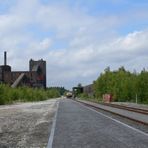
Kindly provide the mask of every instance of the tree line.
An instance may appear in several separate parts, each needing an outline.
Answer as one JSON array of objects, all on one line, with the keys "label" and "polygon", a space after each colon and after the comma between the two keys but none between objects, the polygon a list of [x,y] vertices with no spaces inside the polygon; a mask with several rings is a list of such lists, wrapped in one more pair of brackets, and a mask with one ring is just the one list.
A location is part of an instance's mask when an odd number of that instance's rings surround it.
[{"label": "tree line", "polygon": [[114,102],[115,101],[126,101],[135,102],[137,99],[138,103],[148,103],[148,70],[147,72],[144,68],[140,73],[135,72],[137,71],[132,72],[125,70],[125,68],[124,67],[120,67],[119,69],[115,71],[111,71],[109,67],[108,67],[103,71],[105,72],[101,73],[97,80],[93,82],[94,92],[94,97],[97,98],[102,98],[102,95],[107,93],[108,94],[112,94]]}]

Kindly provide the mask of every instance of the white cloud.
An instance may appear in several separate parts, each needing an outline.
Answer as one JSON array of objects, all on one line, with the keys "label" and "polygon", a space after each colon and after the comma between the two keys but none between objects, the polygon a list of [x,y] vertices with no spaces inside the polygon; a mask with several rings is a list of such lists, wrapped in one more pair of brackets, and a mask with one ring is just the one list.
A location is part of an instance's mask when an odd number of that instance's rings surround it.
[{"label": "white cloud", "polygon": [[28,54],[32,56],[36,53],[37,54],[41,55],[45,55],[47,54],[43,52],[47,52],[49,50],[52,45],[52,39],[48,38],[44,38],[44,39],[40,41],[36,41],[32,40],[29,45],[28,48]]},{"label": "white cloud", "polygon": [[[86,47],[82,49],[76,49],[68,50],[64,52],[58,51],[53,51],[52,54],[52,59],[49,60],[49,63],[53,63],[51,64],[51,68],[50,70],[59,74],[55,77],[50,76],[53,81],[59,81],[63,78],[68,81],[72,78],[77,79],[81,78],[81,80],[87,82],[86,78],[90,78],[94,79],[98,73],[103,71],[108,65],[112,67],[113,68],[117,68],[123,65],[132,70],[135,69],[139,70],[139,67],[136,66],[135,63],[141,61],[139,64],[141,69],[145,66],[145,62],[147,58],[148,61],[148,51],[147,53],[148,44],[145,40],[148,35],[148,31],[139,31],[141,32],[136,32],[130,33],[127,35],[123,37],[118,38],[114,41],[101,45],[98,44],[96,47],[91,47]],[[50,62],[50,60],[55,62]],[[145,53],[142,52],[145,51]]]},{"label": "white cloud", "polygon": [[148,35],[148,31],[146,30],[142,31],[136,31],[132,33],[129,33],[127,36],[123,37],[120,38],[111,44],[112,47],[117,49],[118,51],[120,48],[120,51],[126,52],[130,54],[131,53],[136,54],[138,52],[140,55],[138,56],[141,56],[140,52],[142,53],[144,51],[142,50],[147,51],[148,44],[147,41]]},{"label": "white cloud", "polygon": [[[51,85],[66,85],[67,87],[71,87],[78,82],[87,83],[91,83],[107,66],[112,65],[111,68],[117,68],[122,65],[124,65],[130,69],[138,69],[145,66],[146,60],[148,60],[148,41],[147,43],[148,34],[147,30],[134,31],[124,36],[117,34],[115,30],[116,27],[120,26],[121,22],[123,23],[126,16],[123,19],[118,16],[109,15],[104,17],[100,16],[92,16],[78,9],[74,9],[68,6],[60,5],[56,4],[44,5],[38,0],[18,0],[17,5],[13,5],[8,12],[0,15],[0,44],[1,46],[0,51],[7,50],[8,54],[9,60],[14,70],[28,70],[28,62],[29,58],[38,59],[42,58],[47,60],[48,84]],[[55,47],[58,40],[66,42],[66,46],[60,49]],[[40,35],[40,31],[47,32],[53,31],[55,34],[44,35]],[[37,26],[38,29],[33,32],[34,26]],[[32,30],[28,30],[29,26],[33,26]],[[134,64],[138,62],[140,64]]]}]

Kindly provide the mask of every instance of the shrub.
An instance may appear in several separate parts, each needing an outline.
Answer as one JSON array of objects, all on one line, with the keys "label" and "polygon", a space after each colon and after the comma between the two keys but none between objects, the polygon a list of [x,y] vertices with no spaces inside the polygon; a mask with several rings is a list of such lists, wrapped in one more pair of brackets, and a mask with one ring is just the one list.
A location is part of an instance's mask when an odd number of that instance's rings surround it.
[{"label": "shrub", "polygon": [[0,85],[0,105],[14,103],[12,102],[19,101],[24,101],[22,102],[31,101],[40,101],[45,100],[49,98],[56,98],[60,96],[60,94],[58,90],[53,88],[51,89],[43,90],[45,89],[32,88],[26,87],[12,88],[7,85],[1,84]]}]

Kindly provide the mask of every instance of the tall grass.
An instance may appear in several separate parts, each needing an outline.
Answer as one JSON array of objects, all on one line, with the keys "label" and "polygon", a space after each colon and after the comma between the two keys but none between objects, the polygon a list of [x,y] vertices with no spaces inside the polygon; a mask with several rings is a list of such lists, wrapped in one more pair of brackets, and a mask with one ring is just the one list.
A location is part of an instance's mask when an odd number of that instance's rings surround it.
[{"label": "tall grass", "polygon": [[60,93],[55,89],[46,89],[48,90],[34,88],[22,87],[16,88],[12,88],[7,85],[1,84],[0,85],[0,105],[6,104],[10,104],[17,101],[21,101],[23,102],[30,101],[28,102],[35,101],[40,101],[45,100],[49,98],[55,98],[60,96]]},{"label": "tall grass", "polygon": [[[89,95],[85,93],[82,93],[78,95],[78,98],[82,100],[90,101],[95,102],[99,102],[100,100],[99,99],[94,97],[94,96]],[[101,100],[102,100],[102,99],[101,98]]]}]

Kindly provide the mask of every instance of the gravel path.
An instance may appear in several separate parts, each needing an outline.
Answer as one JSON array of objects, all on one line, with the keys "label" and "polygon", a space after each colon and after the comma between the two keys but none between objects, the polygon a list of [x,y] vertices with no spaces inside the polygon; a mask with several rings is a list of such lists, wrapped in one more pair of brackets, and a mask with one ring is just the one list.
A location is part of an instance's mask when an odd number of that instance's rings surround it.
[{"label": "gravel path", "polygon": [[147,109],[148,111],[148,105],[144,104],[146,105],[142,104],[131,103],[125,102],[110,102],[113,104],[123,105],[129,107],[133,107],[143,109]]},{"label": "gravel path", "polygon": [[47,146],[50,130],[52,123],[52,119],[54,114],[56,110],[58,99],[51,99],[53,100],[49,100],[35,103],[21,103],[14,105],[8,105],[0,106],[0,148],[6,148],[11,147],[9,148],[23,147],[28,148],[32,147],[37,148],[37,147],[42,148]]}]

